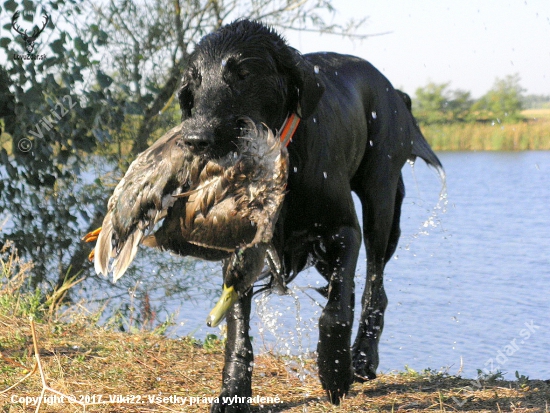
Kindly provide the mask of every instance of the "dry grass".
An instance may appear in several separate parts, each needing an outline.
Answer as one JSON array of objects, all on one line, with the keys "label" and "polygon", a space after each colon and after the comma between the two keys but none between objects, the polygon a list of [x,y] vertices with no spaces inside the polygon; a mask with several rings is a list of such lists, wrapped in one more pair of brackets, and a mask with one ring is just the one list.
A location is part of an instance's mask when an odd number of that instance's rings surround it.
[{"label": "dry grass", "polygon": [[489,124],[475,123],[459,123],[436,125],[428,125],[422,126],[422,130],[428,141],[435,150],[444,151],[490,151],[495,150],[504,151],[531,150],[550,150],[550,110],[545,109],[523,111],[522,114],[526,120],[518,123]]},{"label": "dry grass", "polygon": [[[423,125],[422,130],[431,146],[438,151],[489,151],[550,150],[550,109],[531,109],[520,112],[526,121],[515,123],[492,124],[472,123],[457,123],[437,125]],[[111,144],[104,148],[98,149],[98,153],[103,155],[117,153],[121,155],[127,155],[130,151],[136,129],[138,118],[129,116],[120,134],[120,142]],[[12,153],[12,144],[11,137],[4,132],[0,137],[0,146],[7,150],[8,154]],[[159,129],[156,134],[161,134]],[[150,141],[154,141],[155,137]]]},{"label": "dry grass", "polygon": [[[210,403],[205,399],[218,397],[223,363],[223,345],[218,339],[200,343],[191,338],[169,339],[153,332],[121,333],[96,326],[97,315],[87,313],[80,305],[62,313],[55,301],[36,292],[25,292],[24,284],[33,266],[18,259],[16,252],[8,243],[0,253],[0,413],[41,412],[208,412]],[[349,394],[339,407],[328,403],[317,377],[314,359],[302,360],[264,354],[256,357],[253,380],[253,395],[280,399],[278,403],[252,404],[252,412],[308,412],[312,413],[360,411],[379,412],[487,412],[550,413],[550,381],[535,380],[478,382],[431,372],[420,374],[410,370],[403,373],[381,375],[377,380],[363,384],[354,384]],[[40,395],[45,397],[37,404]]]},{"label": "dry grass", "polygon": [[521,113],[526,119],[531,120],[541,120],[545,119],[549,120],[550,118],[550,109],[546,108],[547,109],[530,109],[522,111]]},{"label": "dry grass", "polygon": [[[221,342],[207,349],[192,339],[173,340],[149,333],[134,334],[118,333],[76,322],[71,324],[43,323],[36,326],[37,345],[46,385],[58,392],[75,396],[77,400],[95,402],[84,407],[67,401],[50,405],[43,403],[40,412],[205,412],[210,408],[206,402],[190,406],[188,401],[183,405],[165,401],[150,403],[147,396],[216,397],[219,389],[223,355]],[[512,382],[507,381],[481,382],[481,389],[473,381],[437,374],[417,374],[413,372],[385,375],[372,382],[354,385],[351,392],[338,408],[327,402],[315,373],[314,361],[310,360],[303,363],[269,355],[261,355],[256,358],[253,385],[253,394],[268,397],[280,396],[281,403],[261,406],[254,403],[252,412],[345,412],[349,411],[414,412],[434,411],[497,412],[549,412],[550,384],[544,381]],[[33,347],[33,333],[29,321],[19,318],[0,316],[0,391],[17,383],[32,370],[36,360]],[[0,412],[34,412],[37,406],[18,402],[20,397],[38,397],[44,387],[38,369],[10,391],[0,394]],[[108,402],[110,398],[118,395],[133,398],[138,404]],[[45,396],[51,401],[54,393],[46,392]]]}]

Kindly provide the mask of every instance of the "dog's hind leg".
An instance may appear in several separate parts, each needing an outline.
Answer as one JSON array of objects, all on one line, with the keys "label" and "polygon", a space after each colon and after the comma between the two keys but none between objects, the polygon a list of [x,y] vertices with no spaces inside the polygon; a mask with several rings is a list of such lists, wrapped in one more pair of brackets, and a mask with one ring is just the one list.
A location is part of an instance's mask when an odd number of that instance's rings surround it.
[{"label": "dog's hind leg", "polygon": [[[376,372],[379,362],[378,346],[384,325],[384,313],[388,302],[383,283],[383,276],[385,265],[394,253],[400,236],[400,220],[401,206],[405,193],[402,177],[398,174],[399,178],[395,184],[387,179],[375,180],[374,185],[372,179],[363,180],[370,184],[370,191],[365,187],[356,191],[362,201],[363,209],[363,227],[367,258],[367,276],[365,288],[362,298],[362,307],[357,336],[352,349],[355,374],[355,381],[363,381],[376,378]],[[376,190],[383,187],[385,190]]]},{"label": "dog's hind leg", "polygon": [[361,243],[361,237],[359,228],[346,226],[340,228],[324,237],[326,249],[326,265],[322,267],[323,276],[329,280],[328,293],[328,301],[319,320],[318,363],[320,380],[332,404],[339,404],[340,400],[348,391],[353,379],[353,371],[350,347],[354,308],[354,273]]}]

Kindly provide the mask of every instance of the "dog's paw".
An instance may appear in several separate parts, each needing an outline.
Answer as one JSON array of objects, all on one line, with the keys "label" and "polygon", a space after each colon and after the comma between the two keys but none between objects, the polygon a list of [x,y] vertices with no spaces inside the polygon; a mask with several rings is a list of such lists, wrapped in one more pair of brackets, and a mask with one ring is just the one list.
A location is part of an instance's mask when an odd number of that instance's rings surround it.
[{"label": "dog's paw", "polygon": [[344,356],[337,359],[324,359],[319,364],[319,374],[320,380],[330,402],[335,405],[339,405],[341,400],[348,392],[353,381],[353,372],[350,358]]},{"label": "dog's paw", "polygon": [[372,380],[376,379],[376,373],[368,370],[369,369],[363,369],[365,370],[359,369],[355,369],[354,374],[354,381],[359,383],[363,383]]},{"label": "dog's paw", "polygon": [[250,405],[241,403],[231,404],[225,404],[220,401],[219,403],[213,403],[210,410],[211,413],[250,413]]},{"label": "dog's paw", "polygon": [[[353,356],[354,381],[361,383],[368,381],[376,379],[377,375],[376,374],[377,364],[370,360],[366,353],[361,351],[356,351],[354,348]],[[377,357],[377,353],[374,353],[376,359]]]},{"label": "dog's paw", "polygon": [[220,401],[219,403],[212,403],[212,406],[210,408],[210,413],[250,413],[250,405],[246,403],[241,403],[225,404]]},{"label": "dog's paw", "polygon": [[353,380],[349,377],[342,377],[342,382],[336,383],[333,382],[329,383],[325,382],[321,379],[323,387],[326,392],[328,400],[334,405],[339,405],[341,401],[348,392]]},{"label": "dog's paw", "polygon": [[214,403],[213,402],[210,411],[212,413],[250,413],[250,406],[246,401],[248,397],[239,396],[235,394],[231,394],[227,391],[222,389],[221,393]]}]

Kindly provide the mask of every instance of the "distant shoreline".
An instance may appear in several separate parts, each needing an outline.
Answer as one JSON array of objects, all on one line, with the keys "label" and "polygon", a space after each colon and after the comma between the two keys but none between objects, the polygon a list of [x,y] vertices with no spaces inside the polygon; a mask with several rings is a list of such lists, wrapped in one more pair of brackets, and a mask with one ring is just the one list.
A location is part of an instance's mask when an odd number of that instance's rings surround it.
[{"label": "distant shoreline", "polygon": [[486,123],[454,123],[442,124],[420,125],[422,132],[435,151],[514,151],[537,150],[550,150],[550,109],[530,109],[522,111],[525,120],[513,123],[500,123],[496,122]]},{"label": "distant shoreline", "polygon": [[[496,122],[480,123],[448,123],[420,125],[421,130],[434,151],[522,151],[531,150],[535,151],[550,150],[550,109],[529,109],[521,112],[525,120],[513,123],[500,123]],[[0,146],[6,149],[8,155],[12,155],[12,140],[9,134],[3,133],[0,137]],[[31,142],[33,137],[29,136]]]}]

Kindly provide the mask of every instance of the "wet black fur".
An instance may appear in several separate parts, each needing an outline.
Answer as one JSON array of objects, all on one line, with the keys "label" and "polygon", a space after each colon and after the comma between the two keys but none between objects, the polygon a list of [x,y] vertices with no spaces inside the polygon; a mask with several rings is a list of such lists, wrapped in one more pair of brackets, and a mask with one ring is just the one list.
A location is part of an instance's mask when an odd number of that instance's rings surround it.
[{"label": "wet black fur", "polygon": [[[396,248],[400,233],[399,224],[401,205],[405,192],[400,171],[406,160],[419,156],[440,169],[440,164],[421,134],[410,112],[410,99],[396,90],[380,72],[363,59],[331,53],[300,54],[272,30],[258,23],[241,19],[202,39],[194,52],[179,95],[183,122],[183,142],[196,156],[217,157],[235,149],[244,115],[275,130],[280,128],[288,113],[297,112],[303,120],[289,147],[290,167],[288,190],[273,241],[282,260],[285,277],[290,278],[312,261],[329,284],[326,293],[328,300],[319,321],[318,365],[321,382],[330,400],[336,404],[348,391],[352,382],[375,378],[378,364],[378,347],[387,300],[383,285],[383,270]],[[228,314],[228,334],[221,396],[251,396],[252,347],[248,335],[251,294],[244,292]],[[354,275],[363,233],[367,250],[367,281],[362,300],[358,335],[352,345],[351,335],[354,312]],[[213,412],[248,410],[247,404],[225,405],[221,403],[212,405]],[[361,199],[364,227],[361,231],[352,198],[352,191]],[[241,264],[242,277],[256,263]]]}]

